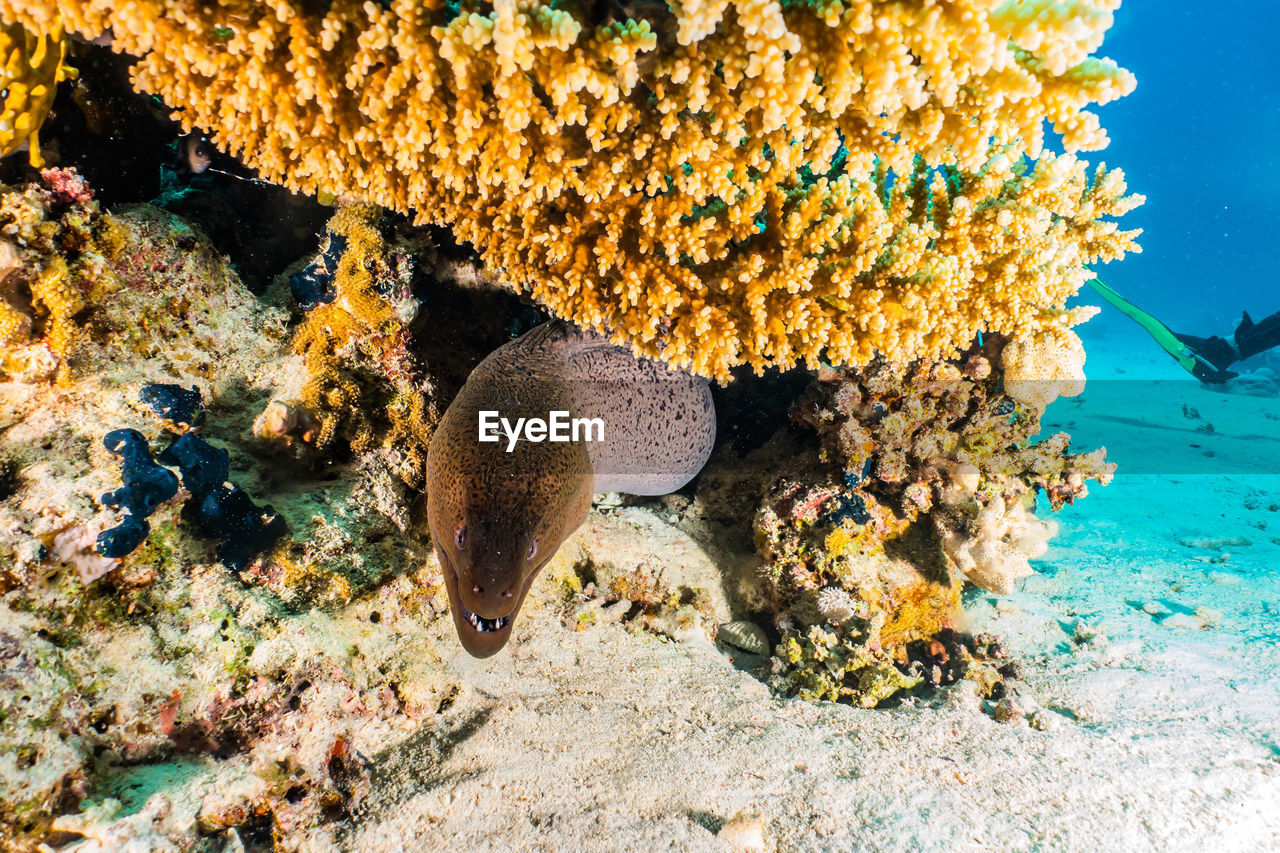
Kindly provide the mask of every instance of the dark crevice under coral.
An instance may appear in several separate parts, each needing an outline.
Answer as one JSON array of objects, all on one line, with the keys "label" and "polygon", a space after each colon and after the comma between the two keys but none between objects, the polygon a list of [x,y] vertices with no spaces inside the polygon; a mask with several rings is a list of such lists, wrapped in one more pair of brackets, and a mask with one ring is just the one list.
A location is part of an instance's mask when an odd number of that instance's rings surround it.
[{"label": "dark crevice under coral", "polygon": [[[201,227],[218,249],[229,257],[248,289],[259,294],[307,248],[332,211],[313,199],[255,179],[254,173],[226,155],[214,153],[213,168],[198,175],[187,170],[180,143],[181,127],[158,100],[135,92],[128,81],[133,59],[97,45],[75,44],[70,61],[82,71],[76,80],[62,83],[42,132],[53,147],[49,161],[75,169],[93,186],[100,201],[109,208],[128,203],[155,202]],[[0,159],[0,181],[15,183],[33,174],[25,156]]]}]

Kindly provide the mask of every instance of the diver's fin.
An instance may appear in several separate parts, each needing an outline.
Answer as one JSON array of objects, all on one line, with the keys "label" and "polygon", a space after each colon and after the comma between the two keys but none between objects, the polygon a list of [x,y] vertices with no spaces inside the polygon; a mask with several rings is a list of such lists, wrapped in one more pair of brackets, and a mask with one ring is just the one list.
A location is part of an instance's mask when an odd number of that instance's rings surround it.
[{"label": "diver's fin", "polygon": [[1234,336],[1242,360],[1262,352],[1280,346],[1280,311],[1264,318],[1258,323],[1254,323],[1246,312]]}]

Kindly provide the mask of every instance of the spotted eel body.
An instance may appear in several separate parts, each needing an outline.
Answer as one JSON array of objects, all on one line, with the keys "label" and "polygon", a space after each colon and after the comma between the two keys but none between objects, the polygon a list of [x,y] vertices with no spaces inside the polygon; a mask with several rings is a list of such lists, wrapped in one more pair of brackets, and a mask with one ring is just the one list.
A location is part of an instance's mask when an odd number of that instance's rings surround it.
[{"label": "spotted eel body", "polygon": [[[702,469],[715,441],[715,410],[706,380],[673,369],[562,322],[552,321],[495,351],[474,370],[435,430],[428,454],[428,518],[433,542],[441,564],[458,635],[465,649],[477,658],[490,656],[506,645],[515,618],[534,577],[587,515],[594,493],[616,491],[642,495],[666,494],[683,486]],[[580,431],[578,441],[555,442],[521,437],[508,452],[508,439],[480,442],[480,413],[494,411],[513,425],[521,418],[549,419],[554,411],[567,412],[570,419],[599,419],[604,433]]]}]

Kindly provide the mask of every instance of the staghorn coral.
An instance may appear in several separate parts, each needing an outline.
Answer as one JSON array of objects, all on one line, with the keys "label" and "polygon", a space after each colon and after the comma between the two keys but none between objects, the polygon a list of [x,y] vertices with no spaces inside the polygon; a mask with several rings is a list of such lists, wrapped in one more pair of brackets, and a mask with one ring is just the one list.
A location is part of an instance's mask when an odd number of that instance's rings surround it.
[{"label": "staghorn coral", "polygon": [[0,0],[0,17],[46,32],[60,22],[89,38],[110,30],[113,49],[139,55],[133,82],[175,108],[186,130],[208,129],[218,145],[291,189],[373,202],[451,227],[513,286],[526,290],[557,315],[613,334],[649,355],[723,379],[734,364],[866,363],[876,351],[897,360],[948,356],[982,329],[1023,337],[1080,320],[1061,308],[1085,279],[1084,263],[1112,259],[1133,248],[1133,236],[1104,221],[1131,208],[1120,172],[1100,170],[1091,184],[1074,156],[1049,157],[1025,173],[1018,155],[1041,156],[1046,121],[1072,150],[1100,149],[1107,140],[1089,106],[1130,92],[1133,76],[1095,55],[1119,0],[1023,0],[752,2],[679,2],[635,7],[641,19],[615,20],[604,7],[511,0],[463,4],[340,0],[317,7],[289,0],[116,4],[101,0]]},{"label": "staghorn coral", "polygon": [[76,70],[66,64],[67,42],[61,27],[54,24],[34,33],[17,24],[0,24],[0,146],[0,156],[10,154],[26,143],[31,165],[37,168],[45,166],[39,143],[38,132],[52,105],[58,82],[76,77]]}]

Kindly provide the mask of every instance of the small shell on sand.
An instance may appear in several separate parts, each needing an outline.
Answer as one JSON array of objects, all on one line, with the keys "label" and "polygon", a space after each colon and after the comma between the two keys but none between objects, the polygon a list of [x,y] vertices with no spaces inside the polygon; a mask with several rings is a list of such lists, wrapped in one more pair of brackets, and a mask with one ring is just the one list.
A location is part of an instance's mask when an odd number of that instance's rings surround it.
[{"label": "small shell on sand", "polygon": [[756,655],[767,655],[769,651],[769,644],[767,636],[761,628],[753,623],[745,620],[736,620],[731,622],[720,624],[717,633],[718,639],[723,643]]},{"label": "small shell on sand", "polygon": [[718,838],[723,841],[736,853],[768,853],[776,848],[766,834],[766,822],[760,814],[741,810],[736,813],[725,822],[717,834]]},{"label": "small shell on sand", "polygon": [[1024,709],[1011,697],[1005,697],[998,701],[994,707],[993,716],[996,721],[1002,723],[1015,723],[1021,721],[1025,715]]}]

